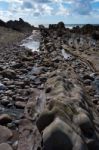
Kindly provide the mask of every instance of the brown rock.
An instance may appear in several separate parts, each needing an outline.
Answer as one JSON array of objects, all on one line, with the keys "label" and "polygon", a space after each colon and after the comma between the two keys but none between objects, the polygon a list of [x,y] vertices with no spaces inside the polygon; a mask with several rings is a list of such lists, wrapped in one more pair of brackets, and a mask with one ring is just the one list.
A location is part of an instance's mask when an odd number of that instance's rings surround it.
[{"label": "brown rock", "polygon": [[19,108],[24,109],[26,105],[26,103],[25,102],[17,101],[15,104],[16,107]]},{"label": "brown rock", "polygon": [[4,78],[11,78],[9,79],[14,78],[16,77],[16,75],[15,71],[10,69],[5,69],[7,70],[2,71],[2,74]]},{"label": "brown rock", "polygon": [[3,125],[11,122],[12,120],[12,118],[7,114],[4,114],[0,115],[0,124]]},{"label": "brown rock", "polygon": [[11,146],[10,145],[6,143],[2,143],[1,145],[0,143],[0,150],[12,150]]},{"label": "brown rock", "polygon": [[11,138],[13,134],[11,130],[4,126],[1,126],[0,124],[0,143],[6,142],[7,140]]}]

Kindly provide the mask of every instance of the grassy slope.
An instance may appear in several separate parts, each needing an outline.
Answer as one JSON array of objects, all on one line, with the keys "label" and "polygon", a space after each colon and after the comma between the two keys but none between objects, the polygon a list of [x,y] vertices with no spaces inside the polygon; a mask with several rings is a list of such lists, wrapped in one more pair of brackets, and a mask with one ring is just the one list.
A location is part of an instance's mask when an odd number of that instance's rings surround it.
[{"label": "grassy slope", "polygon": [[19,39],[21,39],[25,36],[24,33],[22,33],[15,31],[14,30],[3,27],[0,27],[0,46],[1,44],[5,45],[19,41],[21,40]]}]

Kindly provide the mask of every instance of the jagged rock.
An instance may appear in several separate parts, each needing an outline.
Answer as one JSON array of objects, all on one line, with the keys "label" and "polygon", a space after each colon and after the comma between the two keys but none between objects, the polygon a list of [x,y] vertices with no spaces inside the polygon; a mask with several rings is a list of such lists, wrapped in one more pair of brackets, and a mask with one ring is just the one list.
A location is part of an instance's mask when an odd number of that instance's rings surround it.
[{"label": "jagged rock", "polygon": [[59,22],[58,24],[51,24],[49,25],[49,29],[65,29],[65,26],[63,22]]},{"label": "jagged rock", "polygon": [[29,24],[30,23],[24,22],[24,20],[20,18],[19,17],[19,21],[15,20],[16,21],[8,21],[6,24],[7,27],[10,28],[11,28],[18,31],[25,32],[32,32],[32,31],[34,27]]}]

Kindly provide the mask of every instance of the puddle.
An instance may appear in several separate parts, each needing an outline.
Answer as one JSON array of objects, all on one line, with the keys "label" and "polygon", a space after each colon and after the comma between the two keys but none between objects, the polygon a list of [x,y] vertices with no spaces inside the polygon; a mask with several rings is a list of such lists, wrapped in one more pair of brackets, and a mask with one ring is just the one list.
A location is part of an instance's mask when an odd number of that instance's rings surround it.
[{"label": "puddle", "polygon": [[62,50],[62,54],[65,60],[71,60],[72,59],[72,55],[68,53],[63,49]]},{"label": "puddle", "polygon": [[22,41],[22,44],[19,46],[24,46],[24,47],[32,50],[33,51],[39,51],[40,41],[40,35],[39,31],[33,31],[32,35]]}]

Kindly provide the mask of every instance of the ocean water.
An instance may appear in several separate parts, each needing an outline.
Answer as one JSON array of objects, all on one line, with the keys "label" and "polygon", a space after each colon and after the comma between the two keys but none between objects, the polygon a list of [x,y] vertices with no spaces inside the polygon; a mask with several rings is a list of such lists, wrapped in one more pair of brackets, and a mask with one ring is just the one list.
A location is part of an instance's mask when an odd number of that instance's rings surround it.
[{"label": "ocean water", "polygon": [[[65,27],[71,29],[74,27],[78,26],[81,27],[82,27],[86,24],[65,24]],[[49,24],[44,24],[44,25],[47,29],[49,26]],[[92,25],[97,25],[95,26],[99,25],[99,24],[94,24]]]},{"label": "ocean water", "polygon": [[33,38],[35,37],[32,35],[22,41],[22,44],[19,46],[24,46],[24,47],[32,50],[33,51],[39,51],[39,48],[40,42],[37,38],[37,40]]},{"label": "ocean water", "polygon": [[[83,24],[65,24],[65,27],[71,29],[74,27],[78,26],[81,27],[85,25]],[[48,28],[49,26],[49,24],[44,24],[44,27]]]},{"label": "ocean water", "polygon": [[85,25],[83,24],[65,24],[65,27],[71,29],[74,27],[79,26],[79,27],[83,27]]}]

